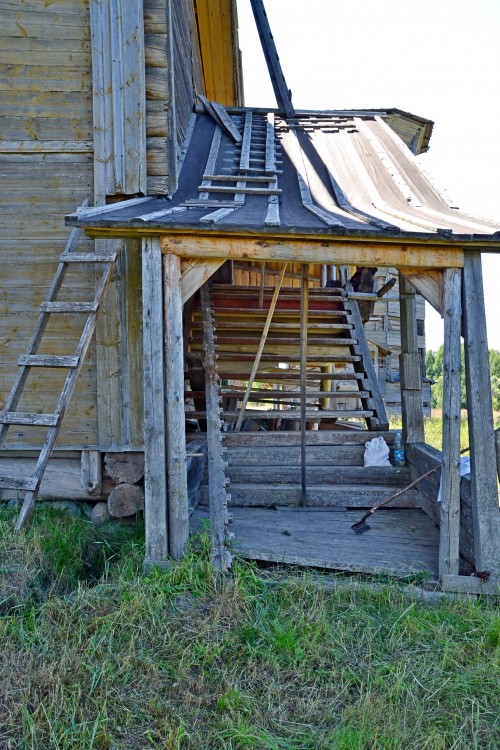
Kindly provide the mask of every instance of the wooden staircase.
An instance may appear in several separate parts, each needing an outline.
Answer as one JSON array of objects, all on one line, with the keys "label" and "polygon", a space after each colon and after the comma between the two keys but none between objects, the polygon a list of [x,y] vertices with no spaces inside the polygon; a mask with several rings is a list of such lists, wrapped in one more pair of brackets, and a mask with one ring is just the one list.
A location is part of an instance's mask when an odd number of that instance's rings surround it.
[{"label": "wooden staircase", "polygon": [[[274,290],[270,288],[240,287],[215,283],[211,288],[211,303],[213,311],[218,374],[222,382],[220,393],[224,404],[222,417],[229,432],[240,415],[238,405],[244,398],[250,382],[249,408],[245,411],[246,427],[254,423],[275,427],[288,421],[300,422],[300,290],[285,287],[280,291],[254,381],[250,380],[251,371],[258,351]],[[387,417],[356,301],[349,298],[343,289],[311,289],[309,293],[307,333],[306,393],[306,422],[321,426],[334,420],[351,418],[365,420],[369,430],[388,430]],[[190,352],[202,352],[203,328],[200,309],[195,308],[190,341]],[[195,408],[190,417],[204,419],[205,413],[198,408],[205,395],[194,388],[185,397],[195,401]]]},{"label": "wooden staircase", "polygon": [[[308,507],[343,508],[371,507],[411,482],[409,467],[363,467],[365,442],[381,435],[392,449],[396,432],[357,430],[320,430],[306,432],[307,486],[307,503]],[[234,506],[271,507],[280,505],[297,506],[301,504],[301,437],[298,431],[224,432],[225,458],[227,462],[226,476],[230,483],[229,505]],[[391,507],[418,507],[416,490],[411,490],[399,498]],[[199,501],[201,505],[209,505],[209,491],[207,475],[199,487]],[[199,433],[195,433],[187,439],[200,438]]]},{"label": "wooden staircase", "polygon": [[[215,371],[220,401],[215,407],[221,439],[216,445],[224,450],[225,468],[218,482],[219,487],[231,486],[224,504],[254,506],[296,505],[305,503],[300,481],[304,475],[304,459],[307,469],[307,506],[370,507],[410,482],[409,468],[405,467],[363,467],[365,443],[376,436],[383,436],[391,446],[395,434],[388,431],[387,418],[368,348],[357,304],[343,289],[309,289],[307,325],[307,352],[305,377],[306,421],[310,429],[300,431],[301,368],[300,345],[301,293],[295,288],[281,288],[263,349],[263,333],[274,292],[273,288],[239,287],[222,284],[204,286],[201,306],[195,306],[189,343],[191,362],[203,362]],[[196,366],[190,377],[191,389],[186,391],[188,406],[187,416],[198,420],[203,430],[214,408],[212,393],[206,403]],[[209,470],[199,488],[200,503],[208,505],[215,492]],[[249,383],[251,388],[242,431],[235,429]],[[416,494],[409,491],[400,500],[401,507],[416,507]],[[250,377],[260,345],[262,353],[253,383]],[[207,333],[205,306],[210,308],[209,329]],[[206,381],[213,384],[214,372]],[[351,406],[341,408],[348,400]]]},{"label": "wooden staircase", "polygon": [[[0,475],[0,489],[18,490],[25,497],[16,525],[17,532],[28,523],[49,460],[60,430],[62,421],[70,401],[94,331],[98,313],[103,301],[122,244],[117,245],[111,254],[81,253],[76,252],[80,230],[74,229],[61,256],[46,298],[40,307],[39,317],[25,354],[18,359],[19,371],[4,409],[0,414],[0,448],[4,443],[9,428],[14,425],[21,425],[26,428],[47,428],[36,464],[31,475],[24,478]],[[78,316],[82,321],[82,332],[74,353],[68,357],[40,352],[43,338],[53,316]],[[46,376],[49,380],[55,369],[68,371],[54,411],[45,414],[44,393],[39,393],[39,405],[30,403],[31,410],[27,412],[21,409],[23,392],[32,368],[46,370]],[[88,270],[89,264],[102,269],[97,285],[94,298],[91,302],[73,300],[73,287],[67,284],[65,302],[58,299],[68,270]]]}]

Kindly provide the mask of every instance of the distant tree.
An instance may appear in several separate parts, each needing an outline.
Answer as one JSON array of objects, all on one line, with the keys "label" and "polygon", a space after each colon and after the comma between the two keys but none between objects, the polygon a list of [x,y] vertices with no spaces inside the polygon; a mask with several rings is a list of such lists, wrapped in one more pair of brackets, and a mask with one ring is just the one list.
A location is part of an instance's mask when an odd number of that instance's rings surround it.
[{"label": "distant tree", "polygon": [[[441,408],[443,397],[444,363],[444,346],[442,345],[435,351],[431,350],[427,351],[425,360],[427,377],[432,378],[435,382],[431,389],[431,408]],[[492,400],[493,410],[500,410],[500,351],[492,349],[489,352],[489,361],[491,378]],[[461,372],[461,407],[466,409],[466,391],[464,357],[464,348],[462,344],[461,351],[461,359],[462,363]]]}]

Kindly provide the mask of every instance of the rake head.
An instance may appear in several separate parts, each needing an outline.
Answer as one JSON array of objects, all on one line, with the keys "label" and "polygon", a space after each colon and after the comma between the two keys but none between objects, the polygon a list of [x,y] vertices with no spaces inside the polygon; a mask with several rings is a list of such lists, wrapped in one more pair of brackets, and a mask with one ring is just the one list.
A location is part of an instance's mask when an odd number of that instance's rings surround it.
[{"label": "rake head", "polygon": [[351,528],[357,535],[361,535],[365,533],[371,529],[371,526],[367,524],[364,520],[362,520],[352,525]]}]

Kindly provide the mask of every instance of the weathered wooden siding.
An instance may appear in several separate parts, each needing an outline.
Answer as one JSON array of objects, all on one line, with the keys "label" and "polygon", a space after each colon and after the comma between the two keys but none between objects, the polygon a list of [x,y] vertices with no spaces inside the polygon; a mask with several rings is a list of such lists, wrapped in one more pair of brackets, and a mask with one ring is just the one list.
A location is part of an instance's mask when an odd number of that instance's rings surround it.
[{"label": "weathered wooden siding", "polygon": [[165,195],[175,190],[179,157],[186,135],[196,93],[204,93],[197,33],[192,0],[144,0],[144,17],[146,80],[146,140],[147,150],[148,194]]},{"label": "weathered wooden siding", "polygon": [[[3,109],[0,124],[0,249],[2,260],[0,295],[0,409],[9,392],[16,372],[18,355],[22,354],[33,329],[38,309],[54,272],[58,256],[64,247],[70,231],[64,226],[64,214],[74,210],[87,196],[92,200],[93,176],[91,52],[88,6],[87,0],[55,0],[50,3],[33,0],[21,3],[7,0],[0,0],[0,94]],[[59,446],[93,446],[97,441],[95,349],[92,345],[60,435]],[[67,353],[80,330],[67,320],[53,321],[45,339],[54,354]],[[50,388],[37,377],[30,377],[24,401],[26,408],[35,404],[35,396],[43,387],[49,401],[56,397],[57,377],[51,378]],[[94,275],[91,269],[72,285],[74,299],[88,300],[94,294]],[[10,430],[9,446],[19,448],[30,447],[33,433],[21,428]]]}]

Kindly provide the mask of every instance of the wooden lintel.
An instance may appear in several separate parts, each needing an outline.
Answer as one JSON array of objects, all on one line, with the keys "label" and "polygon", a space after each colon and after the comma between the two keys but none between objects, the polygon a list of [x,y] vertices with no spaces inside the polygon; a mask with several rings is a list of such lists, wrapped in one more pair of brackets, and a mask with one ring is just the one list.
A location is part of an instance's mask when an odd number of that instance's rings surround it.
[{"label": "wooden lintel", "polygon": [[204,283],[213,275],[224,262],[224,259],[197,259],[192,258],[182,260],[181,265],[181,295],[183,304],[192,297],[195,292],[199,290]]},{"label": "wooden lintel", "polygon": [[185,258],[203,258],[255,260],[277,262],[282,261],[324,263],[340,265],[353,265],[407,268],[442,268],[463,266],[463,249],[438,246],[369,242],[351,242],[304,240],[281,241],[240,237],[212,237],[202,236],[161,236],[161,245],[162,253],[174,253]]}]

